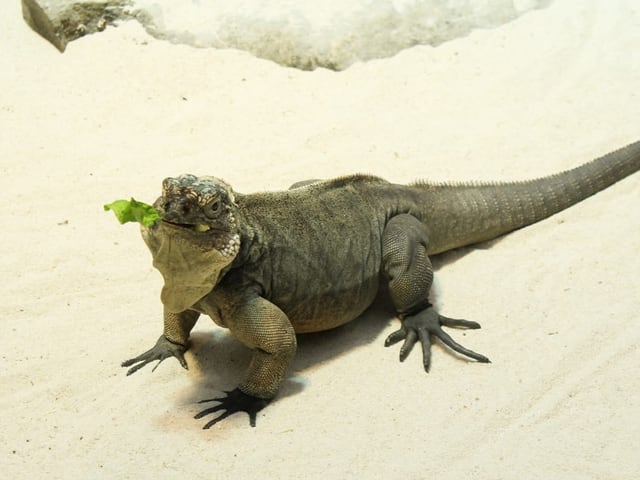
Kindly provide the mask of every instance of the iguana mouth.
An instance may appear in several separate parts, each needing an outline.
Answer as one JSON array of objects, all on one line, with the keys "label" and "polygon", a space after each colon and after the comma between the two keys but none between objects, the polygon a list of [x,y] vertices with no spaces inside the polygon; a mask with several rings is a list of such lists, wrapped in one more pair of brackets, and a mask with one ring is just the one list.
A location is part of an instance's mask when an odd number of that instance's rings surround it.
[{"label": "iguana mouth", "polygon": [[191,230],[197,232],[206,232],[212,229],[211,225],[203,224],[190,224],[173,222],[166,220],[162,220],[162,222],[170,226],[185,229]]}]

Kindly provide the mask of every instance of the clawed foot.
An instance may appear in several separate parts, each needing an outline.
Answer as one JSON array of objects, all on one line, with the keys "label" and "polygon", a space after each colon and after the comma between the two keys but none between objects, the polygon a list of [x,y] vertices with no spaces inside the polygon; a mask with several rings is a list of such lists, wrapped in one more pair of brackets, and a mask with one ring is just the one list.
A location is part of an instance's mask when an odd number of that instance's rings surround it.
[{"label": "clawed foot", "polygon": [[184,354],[187,349],[185,346],[171,342],[163,335],[158,340],[154,347],[140,355],[126,361],[121,364],[122,368],[132,366],[127,372],[127,376],[132,374],[149,363],[154,361],[158,361],[152,371],[154,371],[162,361],[168,358],[173,357],[177,358],[183,368],[188,369]]},{"label": "clawed foot", "polygon": [[424,369],[428,372],[430,367],[431,351],[431,335],[437,336],[443,343],[456,352],[482,363],[491,363],[488,358],[464,347],[451,338],[441,327],[448,327],[472,329],[479,329],[480,325],[476,322],[464,320],[447,318],[438,314],[432,306],[416,314],[405,317],[402,321],[402,327],[389,335],[385,341],[387,347],[404,339],[404,342],[400,350],[400,362],[405,361],[418,339],[422,345]]},{"label": "clawed foot", "polygon": [[194,418],[198,419],[215,412],[223,411],[224,412],[203,426],[203,429],[207,429],[227,417],[241,411],[249,414],[251,427],[255,427],[256,423],[256,416],[259,411],[266,407],[270,400],[260,398],[248,395],[237,388],[226,393],[226,397],[215,398],[201,401],[197,403],[204,403],[214,401],[220,402],[216,406],[206,409],[197,414]]}]

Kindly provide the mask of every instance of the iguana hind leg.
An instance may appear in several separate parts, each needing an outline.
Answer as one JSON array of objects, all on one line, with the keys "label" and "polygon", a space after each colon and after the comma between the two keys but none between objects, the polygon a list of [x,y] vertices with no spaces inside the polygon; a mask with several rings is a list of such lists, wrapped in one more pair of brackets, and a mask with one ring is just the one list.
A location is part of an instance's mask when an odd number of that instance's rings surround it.
[{"label": "iguana hind leg", "polygon": [[424,370],[429,371],[431,359],[431,335],[439,338],[443,343],[456,352],[481,362],[488,363],[489,359],[485,356],[472,351],[455,342],[441,327],[450,327],[476,329],[481,327],[477,322],[447,318],[438,314],[428,300],[429,291],[433,280],[433,269],[427,253],[428,235],[425,226],[416,218],[408,214],[401,214],[391,219],[385,227],[382,240],[383,268],[389,282],[390,295],[402,322],[401,328],[388,336],[384,346],[390,346],[404,339],[400,352],[400,361],[404,361],[417,341],[422,344]]}]

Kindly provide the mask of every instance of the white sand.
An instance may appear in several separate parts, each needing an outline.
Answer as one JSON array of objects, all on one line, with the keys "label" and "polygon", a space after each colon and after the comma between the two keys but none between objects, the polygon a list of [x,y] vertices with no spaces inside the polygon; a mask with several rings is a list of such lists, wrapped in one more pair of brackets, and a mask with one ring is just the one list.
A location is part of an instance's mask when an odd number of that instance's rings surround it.
[{"label": "white sand", "polygon": [[640,294],[640,177],[638,173],[566,212],[486,246],[446,255],[438,263],[436,300],[443,313],[481,321],[482,331],[452,333],[464,344],[491,357],[492,365],[469,364],[435,346],[431,374],[422,373],[419,351],[399,365],[398,348],[384,349],[383,338],[398,325],[384,303],[344,329],[304,339],[279,399],[258,415],[258,428],[249,428],[246,416],[236,415],[206,432],[192,416],[202,408],[194,402],[234,387],[247,361],[247,350],[204,318],[198,325],[188,373],[173,360],[126,378],[118,363],[151,346],[161,331],[160,278],[134,225],[118,226],[101,204],[129,194],[150,202],[157,196],[162,177],[187,172],[220,175],[242,192],[283,188],[300,179],[366,171],[400,182],[426,176],[436,179],[508,179],[532,177],[565,169],[638,139],[640,120],[640,12],[634,0],[611,2],[557,0],[550,8],[533,12],[495,30],[479,31],[436,48],[417,47],[389,59],[357,65],[342,73],[289,70],[240,52],[197,49],[154,41],[134,23],[71,43],[63,56],[23,24],[17,0],[0,5],[0,129],[2,328],[0,459],[3,478],[157,478],[244,478],[635,479],[640,468]]}]

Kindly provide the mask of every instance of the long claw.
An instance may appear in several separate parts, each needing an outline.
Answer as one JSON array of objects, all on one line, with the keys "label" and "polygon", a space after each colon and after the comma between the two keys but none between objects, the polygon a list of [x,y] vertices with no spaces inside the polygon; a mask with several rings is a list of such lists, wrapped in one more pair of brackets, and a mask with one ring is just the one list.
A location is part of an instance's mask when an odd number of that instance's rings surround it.
[{"label": "long claw", "polygon": [[[144,366],[148,364],[152,360],[146,360],[132,367],[127,371],[126,375],[129,376],[134,373],[140,369]],[[123,367],[129,366],[123,363]],[[155,370],[155,369],[156,368],[152,369]]]},{"label": "long claw", "polygon": [[255,427],[256,423],[257,412],[267,406],[270,400],[256,397],[246,394],[237,388],[229,392],[225,392],[228,396],[204,400],[197,403],[204,403],[212,401],[216,401],[220,404],[197,413],[194,418],[198,419],[204,416],[224,410],[222,414],[211,420],[203,426],[203,429],[207,429],[229,416],[241,411],[246,412],[249,416],[251,427]]},{"label": "long claw", "polygon": [[194,416],[195,420],[201,418],[207,415],[221,411],[224,412],[211,420],[203,426],[203,429],[208,429],[215,424],[234,413],[228,410],[226,410],[224,405],[222,402],[226,399],[222,398],[214,398],[216,399],[202,400],[197,403],[203,403],[211,401],[217,401],[222,403],[213,407],[208,408],[200,412]]},{"label": "long claw", "polygon": [[431,343],[430,336],[428,331],[424,329],[420,329],[418,332],[420,343],[421,341],[423,356],[423,365],[426,373],[428,373],[430,369],[431,353]]},{"label": "long claw", "polygon": [[399,342],[400,341],[405,339],[406,337],[406,331],[402,328],[393,332],[386,338],[385,342],[385,346],[387,347]]},{"label": "long claw", "polygon": [[160,358],[157,363],[156,363],[152,369],[152,372],[156,372],[155,371],[158,367],[163,361],[166,358]]},{"label": "long claw", "polygon": [[443,326],[455,328],[478,329],[482,328],[480,324],[474,321],[470,321],[461,319],[454,319],[440,316],[440,324]]},{"label": "long claw", "polygon": [[[234,413],[235,412],[224,411],[222,414],[206,423],[203,427],[203,429],[208,429],[217,423],[226,418]],[[252,423],[250,420],[250,425],[255,428],[255,419]]]},{"label": "long claw", "polygon": [[418,339],[418,335],[416,331],[411,329],[407,332],[405,340],[400,350],[399,358],[402,363],[406,358],[407,358],[414,346]]},{"label": "long claw", "polygon": [[479,329],[480,325],[476,322],[466,320],[449,318],[439,315],[431,306],[419,312],[402,319],[402,327],[388,336],[385,342],[385,346],[389,346],[401,340],[405,340],[400,350],[400,361],[405,361],[418,339],[422,346],[424,368],[427,373],[430,369],[431,357],[431,335],[436,336],[448,347],[455,352],[482,363],[491,363],[487,357],[464,347],[458,343],[442,329],[442,326],[456,328]]},{"label": "long claw", "polygon": [[474,359],[482,363],[490,363],[489,359],[483,355],[482,355],[464,347],[458,343],[449,335],[441,329],[431,332],[442,341],[446,345],[453,350],[461,354]]},{"label": "long claw", "polygon": [[155,371],[159,364],[169,357],[176,357],[183,368],[188,369],[184,353],[188,347],[172,342],[162,335],[160,337],[153,348],[134,358],[122,362],[121,367],[131,367],[127,372],[127,377],[151,362],[158,361],[158,362],[151,371]]}]

